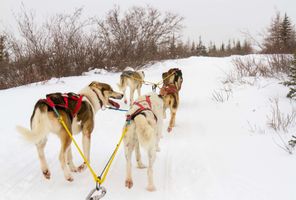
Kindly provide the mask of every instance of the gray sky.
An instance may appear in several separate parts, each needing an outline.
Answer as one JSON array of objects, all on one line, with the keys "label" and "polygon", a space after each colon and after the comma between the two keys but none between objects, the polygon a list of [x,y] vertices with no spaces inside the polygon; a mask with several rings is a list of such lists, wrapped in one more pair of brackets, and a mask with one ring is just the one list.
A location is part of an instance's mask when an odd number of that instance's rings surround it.
[{"label": "gray sky", "polygon": [[242,31],[248,31],[257,38],[259,38],[258,34],[262,32],[270,23],[271,18],[275,15],[276,11],[280,11],[283,15],[286,11],[294,24],[296,23],[296,0],[209,0],[119,0],[115,1],[87,0],[49,0],[45,1],[39,0],[0,0],[0,30],[4,27],[15,28],[13,13],[19,13],[22,1],[26,8],[35,10],[37,19],[41,21],[51,15],[57,13],[72,13],[75,8],[84,7],[84,13],[85,17],[95,16],[102,17],[115,5],[119,5],[122,10],[126,10],[132,6],[139,6],[150,5],[162,11],[168,11],[176,13],[184,17],[184,23],[185,27],[183,31],[184,39],[198,40],[199,35],[207,45],[211,41],[219,44],[223,41],[227,42],[230,39],[243,39]]}]

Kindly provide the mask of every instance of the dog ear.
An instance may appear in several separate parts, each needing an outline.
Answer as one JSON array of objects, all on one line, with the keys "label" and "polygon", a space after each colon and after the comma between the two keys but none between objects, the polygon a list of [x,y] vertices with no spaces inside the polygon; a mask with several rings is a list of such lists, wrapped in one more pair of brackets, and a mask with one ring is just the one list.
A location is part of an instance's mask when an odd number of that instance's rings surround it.
[{"label": "dog ear", "polygon": [[94,81],[92,81],[89,85],[89,87],[98,87],[98,82]]},{"label": "dog ear", "polygon": [[167,72],[163,72],[165,73],[162,73],[162,79],[165,79],[167,75]]}]

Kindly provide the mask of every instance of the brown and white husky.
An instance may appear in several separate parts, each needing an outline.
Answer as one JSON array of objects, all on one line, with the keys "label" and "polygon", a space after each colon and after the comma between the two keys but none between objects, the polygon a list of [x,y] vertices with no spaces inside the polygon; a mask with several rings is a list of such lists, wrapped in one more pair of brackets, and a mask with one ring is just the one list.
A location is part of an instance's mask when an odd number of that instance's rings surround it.
[{"label": "brown and white husky", "polygon": [[52,107],[51,103],[55,106],[70,131],[74,135],[80,132],[83,134],[82,139],[83,151],[85,156],[88,161],[90,160],[90,152],[91,134],[94,128],[94,121],[95,113],[104,106],[108,105],[113,102],[108,98],[120,99],[124,96],[121,93],[115,92],[110,85],[94,81],[80,91],[77,95],[73,93],[64,94],[58,93],[48,94],[46,99],[39,100],[35,105],[31,119],[31,130],[17,125],[17,130],[28,140],[36,145],[42,172],[46,179],[50,179],[51,174],[45,157],[44,150],[47,140],[47,136],[50,132],[54,133],[59,137],[61,144],[59,159],[66,180],[73,181],[73,178],[70,172],[76,172],[84,170],[86,167],[85,162],[78,167],[75,166],[72,159],[71,142],[71,138],[60,123],[56,116]]}]

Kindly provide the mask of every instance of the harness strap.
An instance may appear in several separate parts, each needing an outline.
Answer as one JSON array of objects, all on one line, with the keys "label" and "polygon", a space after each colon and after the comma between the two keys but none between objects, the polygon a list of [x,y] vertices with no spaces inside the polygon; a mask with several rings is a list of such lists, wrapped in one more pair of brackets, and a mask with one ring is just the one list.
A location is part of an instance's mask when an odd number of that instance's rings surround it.
[{"label": "harness strap", "polygon": [[[51,96],[47,96],[46,99],[42,100],[43,101],[47,104],[52,108],[57,107],[61,107],[66,109],[70,111],[72,117],[74,118],[77,114],[79,111],[81,107],[83,95],[78,95],[78,97],[74,96],[69,97],[67,94],[62,94],[63,99],[65,103],[66,104],[55,104],[50,97]],[[76,105],[73,111],[69,108],[69,98],[70,98],[75,101],[76,101]]]},{"label": "harness strap", "polygon": [[46,101],[51,108],[55,107],[55,105],[53,101],[51,100],[49,96],[46,98]]},{"label": "harness strap", "polygon": [[[136,116],[140,114],[144,111],[150,111],[152,112],[154,116],[156,121],[157,121],[157,118],[153,111],[151,110],[152,108],[151,99],[150,101],[150,96],[147,95],[145,98],[145,100],[139,101],[134,102],[134,105],[136,105],[140,108],[138,109],[133,113],[131,115],[127,115],[126,120],[127,121],[133,120]],[[145,108],[140,102],[142,102],[145,101],[148,103],[149,108]]]},{"label": "harness strap", "polygon": [[68,95],[64,94],[62,95],[64,98],[65,106],[64,104],[65,108],[69,109],[68,108]]},{"label": "harness strap", "polygon": [[[76,105],[72,114],[73,117],[75,117],[80,109],[81,107],[83,95],[79,95],[79,98],[74,98],[77,99],[78,99]],[[73,96],[72,97],[73,99]]]},{"label": "harness strap", "polygon": [[160,93],[162,96],[169,94],[173,94],[178,92],[178,91],[177,87],[173,84],[168,84],[170,85],[165,85],[161,88]]},{"label": "harness strap", "polygon": [[152,109],[151,103],[150,96],[146,96],[146,101],[148,104],[150,109]]}]

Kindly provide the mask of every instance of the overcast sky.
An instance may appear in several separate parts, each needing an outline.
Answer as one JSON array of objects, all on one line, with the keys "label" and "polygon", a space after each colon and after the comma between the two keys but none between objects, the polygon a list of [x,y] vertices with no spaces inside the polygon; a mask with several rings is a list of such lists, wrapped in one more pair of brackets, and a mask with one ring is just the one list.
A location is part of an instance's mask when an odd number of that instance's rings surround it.
[{"label": "overcast sky", "polygon": [[211,41],[219,44],[223,41],[227,42],[230,39],[242,39],[244,35],[240,32],[248,31],[253,35],[258,38],[258,34],[264,30],[270,23],[271,18],[275,16],[276,11],[280,11],[283,15],[286,11],[294,25],[296,22],[296,0],[208,0],[121,0],[113,1],[107,0],[103,1],[99,0],[11,0],[0,0],[0,30],[6,27],[14,27],[14,20],[13,13],[19,13],[22,1],[27,9],[33,9],[39,22],[51,15],[57,13],[72,13],[75,8],[84,7],[84,17],[98,16],[101,17],[105,16],[108,10],[112,9],[114,5],[119,5],[123,11],[133,6],[140,6],[149,5],[162,11],[168,11],[176,13],[184,17],[184,23],[185,27],[183,31],[184,39],[198,40],[199,35],[207,45]]}]

